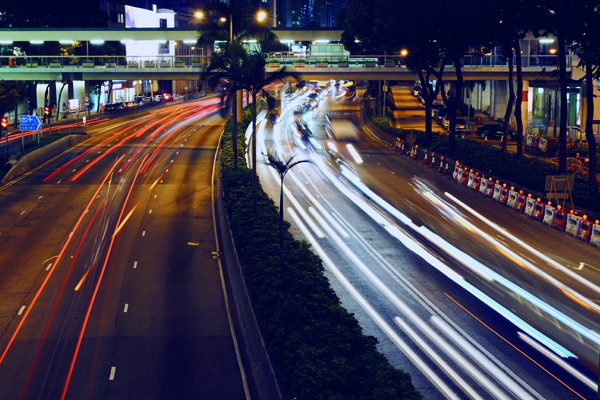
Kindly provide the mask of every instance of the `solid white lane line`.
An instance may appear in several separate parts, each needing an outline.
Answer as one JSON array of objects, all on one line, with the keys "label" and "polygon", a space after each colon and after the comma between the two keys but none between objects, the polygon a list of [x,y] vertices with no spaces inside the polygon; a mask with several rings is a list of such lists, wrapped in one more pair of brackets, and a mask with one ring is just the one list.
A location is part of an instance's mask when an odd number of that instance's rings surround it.
[{"label": "solid white lane line", "polygon": [[145,236],[146,232],[147,231],[143,231],[142,234],[142,236]]},{"label": "solid white lane line", "polygon": [[133,268],[136,269],[137,267],[138,262],[136,261],[134,261]]},{"label": "solid white lane line", "polygon": [[395,344],[411,361],[447,399],[459,399],[451,388],[443,382],[439,376],[413,351],[411,347],[400,338],[387,322],[384,321],[381,317],[352,285],[330,259],[302,222],[292,208],[289,211],[292,218],[301,230],[307,240],[311,243],[313,248],[322,259],[324,263],[346,289],[371,318]]},{"label": "solid white lane line", "polygon": [[112,368],[111,366],[111,371],[110,373],[109,380],[114,380],[115,375],[116,371],[116,367],[114,365]]},{"label": "solid white lane line", "polygon": [[26,306],[22,306],[18,312],[18,315],[22,315],[22,314],[26,308]]},{"label": "solid white lane line", "polygon": [[46,266],[46,271],[49,271],[53,264],[54,263],[49,263],[47,267]]},{"label": "solid white lane line", "polygon": [[127,302],[124,306],[124,313],[127,313],[128,311],[128,304]]}]

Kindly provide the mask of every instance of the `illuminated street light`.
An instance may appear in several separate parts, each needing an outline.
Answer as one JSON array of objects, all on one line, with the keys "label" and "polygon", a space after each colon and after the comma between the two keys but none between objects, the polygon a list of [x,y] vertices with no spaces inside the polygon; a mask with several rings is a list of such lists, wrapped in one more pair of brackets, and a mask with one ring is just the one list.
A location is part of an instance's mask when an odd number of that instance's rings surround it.
[{"label": "illuminated street light", "polygon": [[405,56],[409,53],[408,52],[406,49],[402,49],[400,53],[402,57],[403,56]]},{"label": "illuminated street light", "polygon": [[197,11],[194,13],[194,17],[197,19],[202,19],[204,16],[203,12],[199,11]]},{"label": "illuminated street light", "polygon": [[262,11],[259,11],[257,14],[257,19],[260,23],[261,22],[265,20],[267,16],[266,12]]},{"label": "illuminated street light", "polygon": [[226,18],[225,17],[221,17],[220,20],[220,22],[224,22],[222,23],[226,22]]},{"label": "illuminated street light", "polygon": [[550,49],[550,53],[554,55],[556,53],[556,49],[552,48],[554,49]]}]

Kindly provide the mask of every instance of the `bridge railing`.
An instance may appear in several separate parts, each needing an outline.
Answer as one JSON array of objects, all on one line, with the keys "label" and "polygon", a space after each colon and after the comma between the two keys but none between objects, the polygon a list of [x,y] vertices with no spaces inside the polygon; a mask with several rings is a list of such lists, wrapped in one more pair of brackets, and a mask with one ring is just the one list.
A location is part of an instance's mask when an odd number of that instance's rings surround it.
[{"label": "bridge railing", "polygon": [[[206,66],[210,61],[210,56],[196,56],[192,55],[178,56],[160,55],[162,56],[29,56],[25,57],[5,56],[0,56],[0,68],[41,68],[45,67],[50,68],[76,67],[81,68],[112,68],[117,67],[126,68],[160,68],[201,67]],[[405,57],[399,56],[371,55],[352,56],[330,55],[314,55],[300,57],[288,54],[274,53],[267,59],[271,67],[282,66],[301,68],[312,67],[320,67],[399,68],[406,68]],[[508,60],[500,56],[492,55],[477,56],[473,55],[465,55],[461,60],[464,68],[481,67],[508,67]],[[556,67],[559,57],[555,55],[532,55],[530,56],[522,56],[522,67]],[[571,56],[567,56],[567,67],[572,66]],[[516,59],[512,61],[516,63]]]}]

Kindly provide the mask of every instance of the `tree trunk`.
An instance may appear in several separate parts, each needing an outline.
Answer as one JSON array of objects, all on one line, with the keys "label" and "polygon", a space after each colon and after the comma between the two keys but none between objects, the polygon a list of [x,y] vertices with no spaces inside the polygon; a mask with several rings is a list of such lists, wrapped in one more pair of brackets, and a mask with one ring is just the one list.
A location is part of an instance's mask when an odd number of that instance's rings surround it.
[{"label": "tree trunk", "polygon": [[107,103],[112,103],[111,98],[113,85],[113,81],[111,80],[109,80],[108,95],[107,99]]},{"label": "tree trunk", "polygon": [[457,78],[456,83],[454,94],[454,98],[452,102],[452,107],[450,111],[449,136],[449,152],[452,157],[455,152],[455,124],[456,120],[457,108],[462,104],[462,100],[463,78],[461,66],[461,57],[459,53],[455,57],[454,64]]},{"label": "tree trunk", "polygon": [[[511,53],[508,59],[509,63],[508,70],[508,77],[509,97],[506,111],[504,117],[504,133],[502,143],[502,152],[506,152],[508,144],[508,137],[510,125],[510,121],[512,113],[512,109],[515,97],[513,78],[513,55],[511,49]],[[508,43],[510,49],[510,40]]]},{"label": "tree trunk", "polygon": [[523,87],[522,64],[520,41],[521,40],[517,38],[515,42],[516,66],[517,86],[516,101],[514,113],[516,119],[517,125],[517,137],[516,141],[517,149],[517,157],[520,159],[523,155],[523,136],[524,128],[522,118],[522,111],[521,111],[523,96]]},{"label": "tree trunk", "polygon": [[[429,144],[432,140],[432,133],[431,110],[431,106],[434,98],[430,92],[429,87],[429,83],[428,78],[426,81],[422,71],[419,69],[418,73],[422,86],[425,96],[425,131],[426,135],[425,139]],[[427,81],[427,84],[423,83]]]},{"label": "tree trunk", "polygon": [[231,93],[231,96],[230,100],[232,103],[231,127],[232,142],[233,150],[234,165],[234,169],[237,169],[238,165],[238,157],[237,134],[238,134],[237,127],[237,108],[236,93]]},{"label": "tree trunk", "polygon": [[253,199],[253,209],[256,218],[258,216],[257,203],[257,165],[256,142],[256,95],[254,92],[252,95],[252,151],[252,168],[253,172],[252,177]]},{"label": "tree trunk", "polygon": [[586,66],[586,105],[587,109],[586,120],[586,139],[588,143],[589,157],[588,180],[590,194],[594,195],[598,195],[597,177],[596,179],[597,167],[597,160],[596,145],[593,130],[594,108],[594,95],[593,74],[594,66],[589,63]]},{"label": "tree trunk", "polygon": [[565,41],[563,29],[558,29],[558,54],[560,93],[560,114],[559,149],[559,174],[565,174],[567,169],[566,143],[567,135],[567,83],[566,66]]},{"label": "tree trunk", "polygon": [[282,269],[284,266],[284,235],[283,228],[284,216],[283,193],[283,186],[284,184],[283,179],[283,175],[281,178],[280,201],[280,211],[279,230],[279,234],[280,256],[280,265]]}]

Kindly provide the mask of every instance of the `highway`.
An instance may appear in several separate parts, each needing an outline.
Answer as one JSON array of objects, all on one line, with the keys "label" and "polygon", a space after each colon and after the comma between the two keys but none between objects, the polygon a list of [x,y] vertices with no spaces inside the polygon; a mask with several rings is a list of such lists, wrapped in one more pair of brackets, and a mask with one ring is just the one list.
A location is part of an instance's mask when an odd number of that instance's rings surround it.
[{"label": "highway", "polygon": [[[257,142],[259,149],[259,173],[262,185],[272,198],[278,199],[279,180],[260,154],[272,152],[282,158],[311,159],[313,164],[300,164],[287,175],[285,185],[285,215],[296,238],[307,240],[323,259],[333,287],[347,309],[356,315],[365,332],[379,339],[379,348],[394,365],[410,373],[416,388],[428,399],[456,398],[488,399],[597,399],[600,335],[600,288],[598,250],[514,212],[459,185],[430,167],[401,156],[371,136],[360,124],[357,101],[346,98],[341,90],[333,89],[306,120],[318,144],[294,141],[294,110],[307,94],[285,100],[281,119],[275,124],[261,122]],[[361,130],[360,139],[352,143],[327,140],[324,115],[348,118]]]},{"label": "highway", "polygon": [[0,399],[242,399],[247,398],[248,389],[234,345],[218,263],[212,253],[215,249],[211,193],[213,163],[224,120],[215,113],[218,99],[205,99],[99,123],[87,128],[90,139],[43,164],[0,190]]}]

